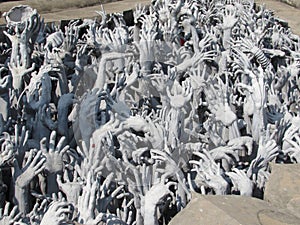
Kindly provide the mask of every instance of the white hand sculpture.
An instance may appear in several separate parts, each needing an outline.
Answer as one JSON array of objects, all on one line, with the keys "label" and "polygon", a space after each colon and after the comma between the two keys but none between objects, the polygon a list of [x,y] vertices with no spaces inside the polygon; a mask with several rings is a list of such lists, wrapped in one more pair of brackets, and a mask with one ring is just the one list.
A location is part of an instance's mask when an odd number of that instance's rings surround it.
[{"label": "white hand sculpture", "polygon": [[104,213],[101,213],[96,216],[95,214],[97,193],[99,189],[99,185],[100,185],[98,180],[94,180],[92,172],[90,172],[87,177],[86,183],[87,182],[86,186],[83,187],[83,191],[81,196],[79,197],[78,202],[78,221],[81,223],[91,225],[96,225],[102,220],[103,214]]},{"label": "white hand sculpture", "polygon": [[14,206],[12,210],[9,213],[10,204],[8,201],[5,205],[4,209],[1,209],[0,214],[0,225],[12,225],[19,221],[21,218],[21,213],[18,213],[18,207],[16,206]]},{"label": "white hand sculpture", "polygon": [[230,177],[231,181],[232,181],[234,190],[238,190],[240,191],[240,195],[247,196],[252,196],[253,187],[253,183],[249,178],[244,170],[240,170],[236,168],[232,169],[233,172],[226,172],[226,175]]},{"label": "white hand sculpture", "polygon": [[77,171],[75,170],[74,169],[73,181],[70,180],[67,170],[65,170],[64,175],[64,181],[62,180],[62,176],[58,174],[56,179],[59,189],[66,195],[67,199],[67,201],[75,206],[77,206],[79,195],[80,197],[80,193],[82,190],[83,182],[79,176]]},{"label": "white hand sculpture", "polygon": [[[20,188],[24,188],[29,185],[29,184],[33,178],[45,169],[45,165],[46,159],[42,157],[42,152],[40,151],[36,152],[36,150],[31,150],[28,154],[27,162],[26,162],[25,166],[21,169],[16,159],[14,161],[14,178],[16,186]],[[35,156],[34,153],[35,153],[37,154]]]},{"label": "white hand sculpture", "polygon": [[290,139],[285,138],[284,140],[292,146],[290,147],[282,150],[284,154],[286,154],[290,155],[291,159],[292,159],[298,163],[300,163],[300,138],[298,133],[297,133]]},{"label": "white hand sculpture", "polygon": [[47,147],[47,138],[43,138],[40,143],[40,147],[42,152],[46,159],[45,169],[47,173],[51,174],[56,173],[62,172],[64,163],[63,162],[63,155],[69,150],[69,146],[68,145],[64,146],[65,138],[66,137],[61,137],[57,145],[55,144],[56,138],[56,132],[52,131],[50,136],[49,143],[49,147]]},{"label": "white hand sculpture", "polygon": [[171,105],[174,109],[180,109],[188,103],[192,96],[191,86],[189,82],[188,82],[181,86],[181,93],[179,93],[179,91],[176,87],[174,91],[176,93],[172,94],[171,93],[170,88],[168,85],[166,90],[167,91],[167,95],[169,99],[169,101]]},{"label": "white hand sculpture", "polygon": [[3,142],[1,146],[0,159],[0,167],[5,165],[8,162],[14,158],[14,149],[10,144],[6,144],[4,140],[4,144]]},{"label": "white hand sculpture", "polygon": [[203,153],[197,152],[192,153],[200,158],[200,161],[192,160],[189,162],[195,166],[195,170],[197,174],[198,179],[206,185],[214,190],[217,195],[223,195],[227,193],[228,185],[227,181],[224,179],[222,170],[220,169],[220,165],[217,164],[214,160],[211,155],[207,150],[203,149]]},{"label": "white hand sculpture", "polygon": [[265,170],[267,167],[269,162],[276,158],[279,153],[279,149],[274,139],[267,140],[263,140],[266,138],[261,138],[259,142],[259,145],[256,158],[255,159],[251,161],[250,167],[249,167],[247,172],[247,176],[250,177],[254,174],[256,174],[260,169]]},{"label": "white hand sculpture", "polygon": [[60,225],[64,222],[66,222],[68,214],[71,214],[72,212],[67,202],[63,201],[53,201],[49,206],[41,221],[40,225],[46,225],[50,224],[55,225]]},{"label": "white hand sculpture", "polygon": [[26,214],[29,210],[29,191],[28,193],[29,184],[35,176],[42,172],[43,171],[45,167],[45,163],[46,159],[45,158],[41,158],[42,156],[42,152],[38,151],[36,155],[34,157],[35,150],[31,150],[28,154],[28,156],[27,161],[25,165],[21,170],[18,163],[16,159],[14,161],[14,171],[13,175],[15,187],[15,199],[14,199],[18,205],[20,211],[24,214]]}]

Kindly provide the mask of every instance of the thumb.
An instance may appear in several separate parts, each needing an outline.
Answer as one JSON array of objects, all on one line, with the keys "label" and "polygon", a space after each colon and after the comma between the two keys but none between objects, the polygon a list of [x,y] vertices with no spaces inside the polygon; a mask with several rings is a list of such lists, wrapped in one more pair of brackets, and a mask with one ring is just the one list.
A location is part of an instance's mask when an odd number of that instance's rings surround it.
[{"label": "thumb", "polygon": [[62,184],[62,179],[61,175],[57,174],[56,180],[58,185],[59,189],[62,190],[62,186],[63,182]]},{"label": "thumb", "polygon": [[96,224],[97,224],[102,221],[105,222],[107,221],[105,221],[106,219],[106,214],[102,213],[101,213],[98,215],[97,216],[94,220],[93,222]]},{"label": "thumb", "polygon": [[12,39],[12,35],[8,33],[5,31],[2,32],[5,34],[11,41]]},{"label": "thumb", "polygon": [[20,167],[18,162],[16,158],[13,160],[14,169],[15,171],[14,172],[18,174],[20,171]]}]

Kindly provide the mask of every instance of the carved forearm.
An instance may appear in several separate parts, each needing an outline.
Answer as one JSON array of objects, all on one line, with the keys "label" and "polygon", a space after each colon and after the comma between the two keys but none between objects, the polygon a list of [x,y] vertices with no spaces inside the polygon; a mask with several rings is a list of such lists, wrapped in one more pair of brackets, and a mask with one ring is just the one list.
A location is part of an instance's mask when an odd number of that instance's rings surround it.
[{"label": "carved forearm", "polygon": [[253,116],[252,127],[252,131],[253,139],[258,142],[261,137],[262,137],[266,127],[266,120],[265,109],[261,108],[263,109],[257,110],[255,110]]},{"label": "carved forearm", "polygon": [[144,225],[158,225],[158,221],[156,209],[157,208],[156,205],[152,205],[151,202],[149,205],[149,201],[145,201],[145,210],[144,221]]},{"label": "carved forearm", "polygon": [[27,43],[20,43],[20,53],[19,51],[20,58],[22,65],[26,65],[26,67],[29,67],[30,65],[30,59],[29,54],[28,52],[29,48]]},{"label": "carved forearm", "polygon": [[56,179],[57,177],[57,173],[51,173],[47,175],[47,194],[52,195],[50,194],[56,193],[60,190],[59,189]]},{"label": "carved forearm", "polygon": [[24,187],[20,187],[16,182],[14,193],[15,191],[15,196],[14,200],[16,205],[18,205],[18,207],[21,213],[23,213],[25,216],[30,210],[30,205],[29,188],[28,186]]},{"label": "carved forearm", "polygon": [[223,38],[222,43],[223,41],[223,47],[226,49],[224,50],[228,50],[230,46],[230,43],[229,42],[231,38],[231,28],[226,28],[228,29],[224,29],[223,32]]},{"label": "carved forearm", "polygon": [[231,139],[237,138],[241,136],[240,131],[238,127],[238,124],[236,119],[231,125],[229,128],[229,140],[233,140]]}]

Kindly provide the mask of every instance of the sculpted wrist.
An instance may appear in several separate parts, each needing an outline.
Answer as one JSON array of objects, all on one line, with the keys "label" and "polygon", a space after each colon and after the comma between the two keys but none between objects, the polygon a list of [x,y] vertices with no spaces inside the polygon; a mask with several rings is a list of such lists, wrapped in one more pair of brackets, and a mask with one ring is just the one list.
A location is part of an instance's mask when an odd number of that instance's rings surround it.
[{"label": "sculpted wrist", "polygon": [[27,184],[23,182],[22,183],[18,177],[15,183],[15,186],[20,189],[26,189],[26,188],[29,183],[28,181],[28,184]]}]

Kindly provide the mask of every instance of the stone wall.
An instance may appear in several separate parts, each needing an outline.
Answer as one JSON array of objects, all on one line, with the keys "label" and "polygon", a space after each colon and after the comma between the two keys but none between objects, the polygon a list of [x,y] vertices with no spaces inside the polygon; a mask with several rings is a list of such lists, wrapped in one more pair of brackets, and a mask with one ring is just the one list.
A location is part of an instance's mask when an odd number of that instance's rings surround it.
[{"label": "stone wall", "polygon": [[218,196],[193,194],[193,198],[186,208],[176,215],[172,220],[170,225],[178,225],[182,224],[197,225],[203,224],[216,225],[222,224],[223,225],[249,225],[247,224],[256,225],[300,225],[300,164],[272,164],[272,172],[269,180],[266,185],[264,200],[236,195]]}]

